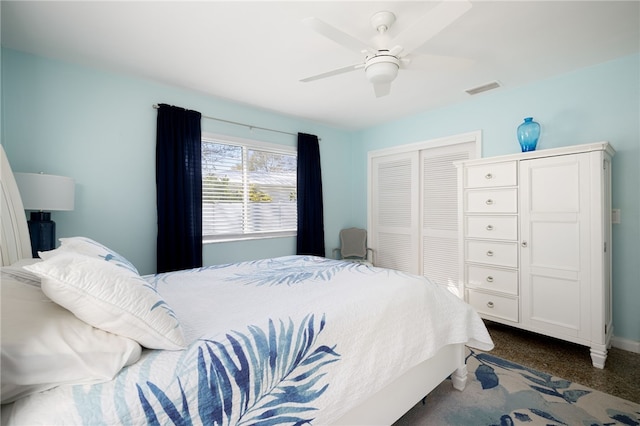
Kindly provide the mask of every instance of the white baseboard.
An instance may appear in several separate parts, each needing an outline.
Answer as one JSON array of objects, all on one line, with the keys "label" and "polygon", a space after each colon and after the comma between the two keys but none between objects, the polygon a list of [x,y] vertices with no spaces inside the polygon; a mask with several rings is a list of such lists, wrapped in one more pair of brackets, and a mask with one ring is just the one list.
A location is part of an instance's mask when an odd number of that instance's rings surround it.
[{"label": "white baseboard", "polygon": [[636,353],[640,353],[640,341],[636,341],[628,339],[620,338],[621,337],[612,336],[611,345],[616,348]]}]

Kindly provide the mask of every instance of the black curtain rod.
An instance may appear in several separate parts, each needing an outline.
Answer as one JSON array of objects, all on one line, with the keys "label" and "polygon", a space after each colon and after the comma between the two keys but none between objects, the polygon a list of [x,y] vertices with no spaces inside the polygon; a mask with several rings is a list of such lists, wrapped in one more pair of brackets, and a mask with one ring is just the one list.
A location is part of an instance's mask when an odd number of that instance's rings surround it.
[{"label": "black curtain rod", "polygon": [[[246,127],[250,129],[256,129],[273,132],[290,135],[297,136],[297,134],[279,130],[262,127],[250,125],[248,124],[232,121],[218,118],[204,115],[201,115],[202,118],[204,118],[217,121],[231,124]],[[158,109],[160,107],[156,104],[152,105],[154,109]]]}]

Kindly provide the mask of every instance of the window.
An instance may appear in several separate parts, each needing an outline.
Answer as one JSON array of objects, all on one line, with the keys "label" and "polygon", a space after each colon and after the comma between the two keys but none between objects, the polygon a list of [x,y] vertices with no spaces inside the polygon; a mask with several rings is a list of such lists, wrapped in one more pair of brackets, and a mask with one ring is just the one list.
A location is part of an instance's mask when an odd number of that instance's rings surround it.
[{"label": "window", "polygon": [[203,216],[203,238],[204,242],[223,241],[281,236],[295,236],[297,229],[297,155],[294,147],[262,144],[250,141],[204,136],[202,142]]}]

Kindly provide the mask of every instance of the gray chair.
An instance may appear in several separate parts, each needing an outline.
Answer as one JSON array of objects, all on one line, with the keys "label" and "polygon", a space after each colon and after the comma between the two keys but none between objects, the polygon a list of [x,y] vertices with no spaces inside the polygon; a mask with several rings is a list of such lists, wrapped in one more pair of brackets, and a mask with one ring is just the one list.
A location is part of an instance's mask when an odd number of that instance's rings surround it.
[{"label": "gray chair", "polygon": [[[370,264],[373,265],[374,259],[374,250],[368,247],[367,246],[367,231],[364,229],[351,227],[340,231],[340,241],[341,247],[333,250],[334,257],[337,259],[342,259],[347,261],[351,261]],[[339,257],[336,256],[336,252],[339,252]],[[369,253],[371,253],[371,257],[369,258]]]}]

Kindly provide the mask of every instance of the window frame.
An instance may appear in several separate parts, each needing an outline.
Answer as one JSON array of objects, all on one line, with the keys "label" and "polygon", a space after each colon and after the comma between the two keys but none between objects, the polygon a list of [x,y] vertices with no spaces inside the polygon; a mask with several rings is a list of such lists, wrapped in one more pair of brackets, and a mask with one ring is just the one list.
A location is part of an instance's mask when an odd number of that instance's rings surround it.
[{"label": "window frame", "polygon": [[[298,153],[296,146],[292,146],[267,142],[225,135],[203,132],[201,136],[201,143],[216,143],[241,147],[243,150],[250,149],[277,154],[292,155],[297,158]],[[225,242],[256,240],[274,238],[297,237],[297,220],[296,222],[296,230],[291,230],[256,232],[237,234],[213,235],[206,235],[203,228],[202,243],[207,244]],[[205,174],[203,170],[202,178],[204,183]],[[246,169],[242,169],[243,174],[247,173]],[[203,226],[204,224],[204,210],[203,212]],[[297,192],[297,179],[296,181],[296,194]],[[203,188],[203,198],[204,196],[204,186]]]}]

